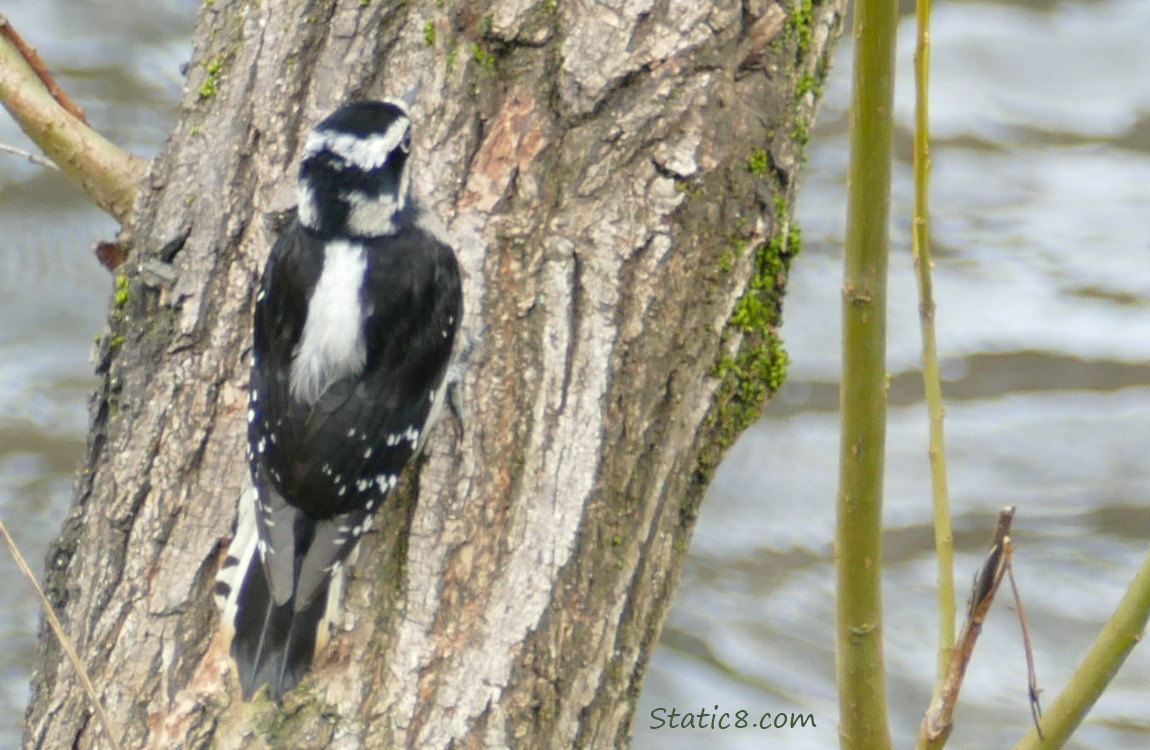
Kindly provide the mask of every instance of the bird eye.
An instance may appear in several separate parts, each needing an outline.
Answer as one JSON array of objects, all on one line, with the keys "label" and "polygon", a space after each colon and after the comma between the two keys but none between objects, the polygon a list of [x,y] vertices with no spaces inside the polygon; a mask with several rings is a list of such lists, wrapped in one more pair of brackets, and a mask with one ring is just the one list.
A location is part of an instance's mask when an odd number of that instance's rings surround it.
[{"label": "bird eye", "polygon": [[404,153],[409,153],[411,149],[411,136],[410,131],[405,132],[404,136],[400,144],[400,147]]}]

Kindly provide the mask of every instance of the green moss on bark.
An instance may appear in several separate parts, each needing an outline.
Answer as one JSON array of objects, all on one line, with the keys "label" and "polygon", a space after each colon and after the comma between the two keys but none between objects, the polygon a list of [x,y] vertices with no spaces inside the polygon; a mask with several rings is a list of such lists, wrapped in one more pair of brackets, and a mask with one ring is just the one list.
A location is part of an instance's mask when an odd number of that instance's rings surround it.
[{"label": "green moss on bark", "polygon": [[721,354],[712,371],[714,376],[722,380],[711,422],[717,429],[716,445],[722,449],[728,447],[740,433],[757,420],[767,399],[782,386],[786,376],[788,357],[777,331],[781,308],[781,294],[790,262],[801,249],[801,231],[793,222],[789,228],[755,250],[755,268],[747,289],[737,303],[723,334],[725,341],[738,334],[741,338],[736,351]]}]

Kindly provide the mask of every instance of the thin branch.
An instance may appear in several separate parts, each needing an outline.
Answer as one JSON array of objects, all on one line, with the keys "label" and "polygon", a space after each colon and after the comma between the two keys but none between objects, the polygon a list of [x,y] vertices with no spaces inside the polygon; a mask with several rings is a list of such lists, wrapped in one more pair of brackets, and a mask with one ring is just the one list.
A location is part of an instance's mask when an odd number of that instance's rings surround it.
[{"label": "thin branch", "polygon": [[0,14],[0,36],[8,40],[18,51],[56,101],[68,112],[85,124],[89,124],[84,112],[63,90],[54,79],[36,50],[25,42],[22,37],[9,22],[5,15]]},{"label": "thin branch", "polygon": [[4,19],[0,36],[0,101],[27,135],[68,177],[82,186],[97,205],[127,227],[131,225],[134,202],[147,167],[146,161],[121,149],[90,128],[73,110],[79,111],[62,93],[48,75],[48,84],[35,68],[44,66],[37,56],[30,61],[28,55],[29,48]]},{"label": "thin branch", "polygon": [[1150,554],[1148,554],[1115,611],[1100,633],[1064,689],[1043,714],[1040,721],[1042,738],[1037,728],[1030,731],[1025,738],[1015,745],[1014,750],[1036,750],[1040,748],[1061,747],[1084,718],[1117,672],[1131,651],[1143,638],[1150,615]]},{"label": "thin branch", "polygon": [[1024,649],[1027,663],[1028,681],[1028,691],[1034,725],[1040,739],[1043,739],[1040,721],[1042,713],[1035,661],[1025,611],[1014,575],[1012,561],[1007,560],[1006,572],[1011,584],[1011,589],[1015,601],[1024,643]]},{"label": "thin branch", "polygon": [[912,233],[912,245],[919,299],[924,391],[929,415],[929,457],[931,472],[935,542],[937,560],[939,625],[938,685],[946,674],[955,642],[956,599],[954,573],[954,549],[947,476],[943,402],[935,326],[935,304],[931,271],[929,198],[930,156],[929,132],[930,0],[916,0],[917,32],[915,71],[916,94],[914,144],[914,213]]},{"label": "thin branch", "polygon": [[1010,530],[1015,510],[1014,506],[1007,506],[1000,511],[991,547],[974,582],[968,607],[967,617],[956,643],[946,675],[922,722],[917,748],[942,748],[953,729],[953,714],[969,662],[983,625],[1009,563],[1012,546]]},{"label": "thin branch", "polygon": [[22,157],[34,164],[47,168],[59,171],[59,167],[53,162],[41,156],[6,144],[0,144],[0,151]]},{"label": "thin branch", "polygon": [[101,726],[113,750],[120,750],[121,746],[112,730],[112,724],[101,703],[95,688],[91,681],[81,660],[46,596],[2,520],[0,520],[0,532],[14,560],[22,573],[30,583],[38,599],[51,627],[83,685]]}]

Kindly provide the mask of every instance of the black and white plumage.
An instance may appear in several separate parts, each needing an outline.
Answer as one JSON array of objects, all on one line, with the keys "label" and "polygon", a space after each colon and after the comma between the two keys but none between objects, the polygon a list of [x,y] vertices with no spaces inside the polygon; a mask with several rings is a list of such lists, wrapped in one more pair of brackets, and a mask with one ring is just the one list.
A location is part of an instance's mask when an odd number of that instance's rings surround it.
[{"label": "black and white plumage", "polygon": [[[225,606],[225,618],[234,623],[233,652],[245,701],[266,682],[275,701],[299,682],[311,663],[330,594],[332,578],[371,523],[372,516],[394,489],[406,464],[418,453],[442,405],[447,372],[462,311],[460,273],[454,253],[437,229],[438,221],[414,202],[409,192],[410,117],[404,102],[356,102],[337,110],[309,134],[300,160],[298,218],[273,246],[256,298],[248,428],[254,503],[243,509],[229,562],[236,571],[231,585],[221,586],[235,598],[233,607]],[[244,531],[245,516],[256,528]]]}]

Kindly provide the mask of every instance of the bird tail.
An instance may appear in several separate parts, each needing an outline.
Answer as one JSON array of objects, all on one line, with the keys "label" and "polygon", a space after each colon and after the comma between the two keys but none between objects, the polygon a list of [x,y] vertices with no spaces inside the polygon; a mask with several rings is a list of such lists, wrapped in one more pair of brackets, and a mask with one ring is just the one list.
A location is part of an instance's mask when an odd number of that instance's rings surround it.
[{"label": "bird tail", "polygon": [[[243,698],[247,702],[265,682],[269,688],[269,696],[279,704],[284,694],[297,685],[309,669],[315,654],[318,638],[326,644],[330,613],[337,604],[338,596],[328,596],[330,581],[302,611],[296,611],[294,597],[278,607],[271,594],[258,548],[258,533],[255,522],[254,499],[246,497],[241,500],[236,534],[217,578],[216,589],[217,601],[223,611],[222,625],[231,637],[231,653],[236,662]],[[335,593],[340,585],[337,581],[331,592]]]},{"label": "bird tail", "polygon": [[326,609],[326,590],[301,611],[296,611],[294,597],[280,607],[275,604],[261,564],[257,561],[249,566],[239,593],[231,652],[237,664],[243,697],[246,702],[264,684],[268,684],[270,697],[280,704],[283,694],[297,685],[309,669],[314,657],[317,637]]}]

